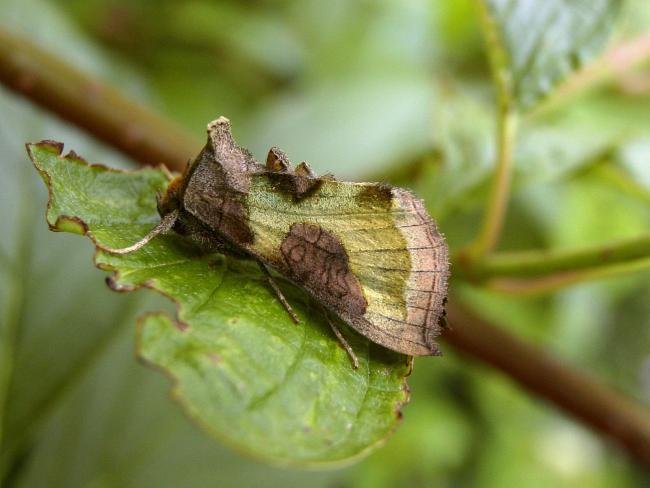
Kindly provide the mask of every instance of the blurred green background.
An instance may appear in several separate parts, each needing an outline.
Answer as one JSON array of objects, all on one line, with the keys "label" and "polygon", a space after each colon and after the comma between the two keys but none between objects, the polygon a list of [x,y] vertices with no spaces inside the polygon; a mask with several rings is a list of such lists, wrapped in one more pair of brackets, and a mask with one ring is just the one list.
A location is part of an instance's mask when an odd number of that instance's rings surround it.
[{"label": "blurred green background", "polygon": [[[91,244],[74,236],[49,234],[43,217],[46,194],[22,147],[25,141],[47,138],[61,140],[91,161],[128,167],[128,159],[0,87],[0,213],[5,230],[0,235],[0,307],[4,329],[14,324],[16,345],[1,363],[11,377],[3,419],[2,467],[7,486],[170,487],[219,486],[513,486],[641,486],[650,480],[625,454],[499,374],[444,347],[444,358],[417,359],[403,425],[384,447],[356,465],[324,472],[270,468],[222,447],[189,422],[169,397],[167,380],[135,362],[133,352],[134,321],[139,312],[169,306],[145,291],[123,296],[107,291],[102,273],[91,266]],[[223,114],[232,120],[235,136],[261,160],[272,144],[284,149],[293,161],[309,160],[316,171],[353,179],[388,178],[412,189],[424,199],[455,250],[477,233],[494,159],[494,94],[474,4],[471,0],[282,1],[1,0],[0,26],[25,36],[171,118],[202,139],[207,122]],[[513,196],[500,249],[510,250],[577,246],[639,235],[650,228],[650,73],[646,67],[574,97],[522,126],[518,140]],[[650,405],[650,275],[645,270],[536,296],[512,296],[453,282],[457,295],[517,334],[592,372],[634,399]],[[640,0],[625,3],[611,43],[650,30],[650,3]],[[34,439],[26,449],[12,449],[25,437]]]}]

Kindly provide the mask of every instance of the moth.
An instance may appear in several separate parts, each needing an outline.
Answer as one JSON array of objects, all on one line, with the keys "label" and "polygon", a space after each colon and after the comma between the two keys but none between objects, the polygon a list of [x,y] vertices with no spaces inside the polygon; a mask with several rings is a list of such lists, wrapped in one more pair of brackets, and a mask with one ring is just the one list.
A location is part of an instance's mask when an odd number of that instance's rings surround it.
[{"label": "moth", "polygon": [[421,201],[408,191],[379,183],[355,183],[338,181],[329,175],[317,177],[305,161],[293,168],[283,152],[276,148],[270,149],[265,165],[257,162],[249,152],[234,141],[229,120],[221,117],[207,125],[208,143],[180,176],[171,176],[167,191],[156,199],[161,222],[137,243],[122,249],[102,248],[107,252],[125,254],[138,250],[157,235],[172,230],[188,238],[205,250],[231,254],[256,260],[274,293],[295,322],[300,322],[271,273],[271,269],[303,288],[320,304],[334,333],[349,355],[354,367],[358,367],[357,357],[335,324],[332,314],[375,343],[398,352],[414,356],[439,354],[435,338],[439,334],[444,315],[449,269],[447,244]]}]

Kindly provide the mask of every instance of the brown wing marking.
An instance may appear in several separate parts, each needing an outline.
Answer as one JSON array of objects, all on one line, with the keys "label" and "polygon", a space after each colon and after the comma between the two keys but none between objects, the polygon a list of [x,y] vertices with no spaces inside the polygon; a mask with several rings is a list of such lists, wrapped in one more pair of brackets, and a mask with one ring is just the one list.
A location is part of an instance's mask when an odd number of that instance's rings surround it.
[{"label": "brown wing marking", "polygon": [[292,278],[313,294],[317,299],[331,308],[344,317],[361,316],[365,312],[367,305],[360,283],[350,269],[346,252],[341,242],[336,236],[317,225],[305,223],[297,223],[292,225],[281,245],[281,252],[286,264],[288,276]]},{"label": "brown wing marking", "polygon": [[186,210],[197,218],[206,226],[226,236],[235,243],[239,245],[253,242],[254,236],[248,224],[248,213],[243,201],[246,195],[229,188],[222,167],[208,160],[199,162],[193,170],[184,194],[184,206]]},{"label": "brown wing marking", "polygon": [[260,164],[256,162],[250,152],[236,143],[232,135],[230,121],[226,118],[222,116],[208,124],[208,144],[206,148],[211,154],[215,162],[223,171],[223,178],[225,183],[229,188],[243,193],[247,193],[250,187],[250,180],[248,173],[259,170],[263,168]]},{"label": "brown wing marking", "polygon": [[184,185],[181,192],[183,208],[199,220],[202,224],[226,237],[239,246],[253,242],[254,236],[248,221],[248,210],[244,203],[250,188],[250,173],[261,168],[254,160],[249,152],[236,144],[232,136],[228,119],[221,117],[208,125],[208,142],[200,154],[189,166],[184,178]]}]

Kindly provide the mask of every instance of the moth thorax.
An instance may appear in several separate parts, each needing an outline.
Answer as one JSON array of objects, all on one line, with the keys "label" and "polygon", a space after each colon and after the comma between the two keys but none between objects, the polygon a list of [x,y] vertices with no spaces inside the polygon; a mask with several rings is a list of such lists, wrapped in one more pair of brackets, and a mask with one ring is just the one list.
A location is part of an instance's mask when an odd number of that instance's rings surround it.
[{"label": "moth thorax", "polygon": [[164,216],[172,212],[172,211],[180,209],[181,195],[182,185],[184,181],[183,176],[176,176],[169,184],[165,192],[157,194],[157,208],[160,215]]}]

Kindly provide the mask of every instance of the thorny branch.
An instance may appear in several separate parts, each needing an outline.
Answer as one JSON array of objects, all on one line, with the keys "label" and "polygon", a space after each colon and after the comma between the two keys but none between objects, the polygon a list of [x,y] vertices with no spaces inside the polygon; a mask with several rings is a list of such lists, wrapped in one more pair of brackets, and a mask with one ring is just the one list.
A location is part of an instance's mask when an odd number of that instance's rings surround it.
[{"label": "thorny branch", "polygon": [[[164,162],[174,169],[180,168],[188,157],[195,153],[199,144],[163,118],[129,100],[117,91],[80,72],[56,57],[6,32],[0,31],[0,81],[41,106],[61,116],[99,139],[130,156],[139,164],[152,164]],[[650,465],[650,415],[643,407],[632,402],[613,389],[514,337],[503,328],[487,323],[459,304],[452,303],[448,309],[452,329],[445,333],[443,338],[460,351],[500,370],[526,389],[547,400],[590,427],[615,439],[633,457],[642,463]]]}]

